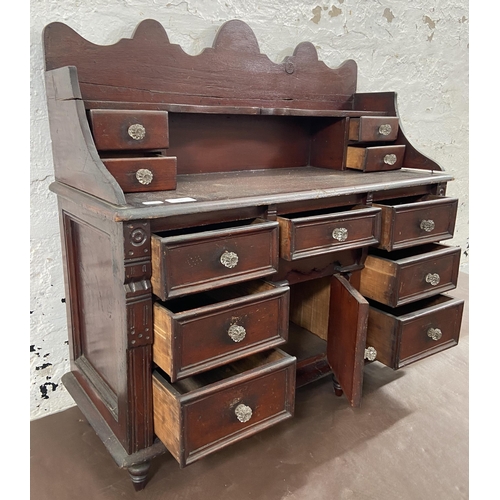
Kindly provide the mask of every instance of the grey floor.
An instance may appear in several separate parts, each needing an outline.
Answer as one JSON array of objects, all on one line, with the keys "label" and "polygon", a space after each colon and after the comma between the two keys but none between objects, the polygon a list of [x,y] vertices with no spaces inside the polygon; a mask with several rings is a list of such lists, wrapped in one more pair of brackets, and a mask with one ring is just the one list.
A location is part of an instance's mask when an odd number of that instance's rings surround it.
[{"label": "grey floor", "polygon": [[196,500],[300,500],[453,500],[469,498],[469,355],[468,274],[461,273],[457,290],[449,294],[466,300],[460,342],[458,346],[397,371],[393,371],[376,362],[365,368],[362,406],[358,409],[349,408],[346,399],[333,396],[330,379],[326,378],[297,391],[295,417],[261,433],[229,447],[181,470],[169,453],[154,460],[146,489],[136,494],[125,470],[119,470],[77,407],[31,422],[31,498],[57,500],[141,499]]}]

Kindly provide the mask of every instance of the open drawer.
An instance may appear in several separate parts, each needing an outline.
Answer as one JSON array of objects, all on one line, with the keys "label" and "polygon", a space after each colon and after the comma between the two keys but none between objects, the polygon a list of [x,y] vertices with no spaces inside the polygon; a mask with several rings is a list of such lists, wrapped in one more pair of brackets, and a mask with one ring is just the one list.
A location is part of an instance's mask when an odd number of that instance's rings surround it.
[{"label": "open drawer", "polygon": [[460,259],[460,247],[454,247],[436,244],[430,244],[391,252],[371,250],[365,261],[365,266],[360,273],[360,291],[363,296],[389,306],[395,307],[454,289],[457,284]]},{"label": "open drawer", "polygon": [[172,383],[159,371],[153,372],[153,404],[155,433],[165,445],[182,467],[224,447],[254,434],[293,416],[295,396],[295,358],[277,349],[263,352],[196,376]]},{"label": "open drawer", "polygon": [[380,209],[371,207],[353,207],[350,211],[344,207],[339,210],[332,209],[315,212],[301,213],[277,217],[280,225],[280,256],[285,260],[290,261],[337,251],[374,245],[378,243],[380,235]]},{"label": "open drawer", "polygon": [[168,374],[173,381],[202,372],[246,356],[284,343],[288,338],[289,287],[275,285],[258,280],[243,283],[154,304],[154,330],[153,361]]},{"label": "open drawer", "polygon": [[152,259],[152,285],[153,293],[163,300],[257,278],[275,273],[278,268],[278,257],[279,228],[277,222],[254,219],[166,232],[152,235],[151,241]]},{"label": "open drawer", "polygon": [[458,202],[457,198],[451,198],[436,196],[428,196],[417,200],[406,198],[373,204],[381,209],[382,227],[380,242],[378,247],[390,251],[411,246],[432,242],[442,241],[453,237],[455,226]]},{"label": "open drawer", "polygon": [[398,369],[416,361],[454,346],[458,344],[463,311],[464,301],[443,295],[439,295],[422,301],[393,309],[379,305],[371,305],[368,319],[367,346],[374,348],[376,352],[376,360],[394,369]]}]

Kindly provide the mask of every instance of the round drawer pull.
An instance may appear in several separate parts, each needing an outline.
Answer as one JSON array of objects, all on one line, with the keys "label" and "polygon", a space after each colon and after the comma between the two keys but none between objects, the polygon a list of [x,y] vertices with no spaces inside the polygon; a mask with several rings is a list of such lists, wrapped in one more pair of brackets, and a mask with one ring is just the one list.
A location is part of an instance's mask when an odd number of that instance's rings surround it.
[{"label": "round drawer pull", "polygon": [[420,224],[420,228],[426,232],[430,232],[434,230],[435,228],[435,224],[433,220],[422,220]]},{"label": "round drawer pull", "polygon": [[148,169],[139,169],[136,173],[136,178],[140,184],[144,185],[148,185],[152,183],[153,177],[153,173]]},{"label": "round drawer pull", "polygon": [[379,127],[378,131],[380,135],[386,136],[390,134],[392,130],[392,128],[390,124],[383,124]]},{"label": "round drawer pull", "polygon": [[229,328],[227,334],[228,332],[229,337],[236,343],[240,342],[244,339],[246,335],[246,331],[244,327],[240,326],[241,325],[232,324]]},{"label": "round drawer pull", "polygon": [[243,423],[249,421],[252,416],[252,410],[249,406],[242,404],[238,404],[235,409],[235,414],[238,420]]},{"label": "round drawer pull", "polygon": [[440,283],[440,278],[439,274],[435,273],[428,273],[425,278],[425,281],[433,286],[435,286]]},{"label": "round drawer pull", "polygon": [[442,331],[438,328],[429,328],[427,332],[427,336],[431,338],[432,340],[436,341],[441,339],[442,337]]},{"label": "round drawer pull", "polygon": [[127,131],[129,136],[135,140],[143,140],[146,134],[146,130],[144,126],[140,124],[133,124],[129,126],[128,131]]},{"label": "round drawer pull", "polygon": [[375,348],[370,346],[365,349],[364,355],[364,359],[369,360],[367,361],[372,361],[376,360],[377,354],[377,352]]},{"label": "round drawer pull", "polygon": [[230,269],[235,268],[238,263],[238,256],[235,252],[224,251],[220,258],[220,262],[226,267]]},{"label": "round drawer pull", "polygon": [[348,237],[348,230],[345,228],[335,228],[332,233],[332,237],[336,240],[341,241],[345,241]]},{"label": "round drawer pull", "polygon": [[393,166],[397,161],[397,156],[394,154],[388,154],[384,156],[383,161],[385,164]]}]

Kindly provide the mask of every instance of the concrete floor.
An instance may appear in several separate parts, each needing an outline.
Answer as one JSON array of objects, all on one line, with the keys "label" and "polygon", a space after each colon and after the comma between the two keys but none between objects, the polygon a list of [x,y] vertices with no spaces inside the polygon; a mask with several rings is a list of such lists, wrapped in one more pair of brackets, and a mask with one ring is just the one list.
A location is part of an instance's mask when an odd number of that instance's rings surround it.
[{"label": "concrete floor", "polygon": [[31,422],[31,497],[40,500],[162,499],[185,500],[338,500],[456,500],[469,498],[469,354],[468,275],[461,273],[457,290],[449,294],[467,300],[459,346],[396,371],[375,362],[365,368],[362,406],[358,409],[350,409],[345,398],[334,397],[329,377],[297,390],[295,417],[261,433],[229,447],[181,470],[171,455],[167,454],[153,460],[148,485],[142,492],[136,493],[126,471],[118,468],[77,407]]}]

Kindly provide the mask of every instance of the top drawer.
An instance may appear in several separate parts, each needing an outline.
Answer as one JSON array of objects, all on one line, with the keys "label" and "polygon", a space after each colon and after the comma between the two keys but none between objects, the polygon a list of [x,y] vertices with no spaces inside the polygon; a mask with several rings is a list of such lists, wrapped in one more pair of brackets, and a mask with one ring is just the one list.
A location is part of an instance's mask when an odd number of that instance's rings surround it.
[{"label": "top drawer", "polygon": [[152,235],[151,245],[152,253],[152,292],[163,300],[261,277],[275,273],[278,269],[278,233],[279,229],[278,222],[255,219],[257,220],[243,221],[162,233]]},{"label": "top drawer", "polygon": [[381,117],[365,116],[358,118],[351,118],[349,122],[349,140],[359,142],[368,142],[393,141],[397,138],[398,130],[398,117]]},{"label": "top drawer", "polygon": [[94,140],[97,149],[102,151],[125,150],[147,150],[168,148],[169,144],[168,123],[168,113],[164,111],[145,110],[141,111],[117,110],[93,109],[90,113],[90,121],[92,128]]},{"label": "top drawer", "polygon": [[422,200],[415,201],[399,200],[374,204],[382,210],[382,227],[379,247],[389,251],[431,242],[435,242],[452,238],[454,233],[458,202],[458,199],[435,196],[429,196]]},{"label": "top drawer", "polygon": [[380,233],[380,208],[364,207],[335,212],[296,214],[285,217],[278,217],[281,231],[280,240],[280,256],[285,260],[289,261],[336,251],[373,245],[379,241]]}]

